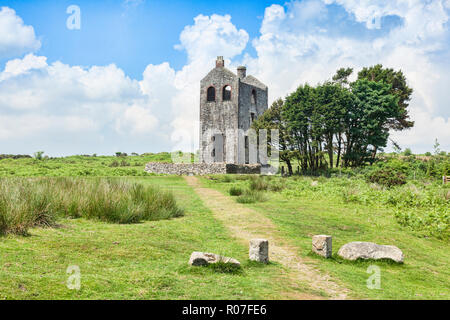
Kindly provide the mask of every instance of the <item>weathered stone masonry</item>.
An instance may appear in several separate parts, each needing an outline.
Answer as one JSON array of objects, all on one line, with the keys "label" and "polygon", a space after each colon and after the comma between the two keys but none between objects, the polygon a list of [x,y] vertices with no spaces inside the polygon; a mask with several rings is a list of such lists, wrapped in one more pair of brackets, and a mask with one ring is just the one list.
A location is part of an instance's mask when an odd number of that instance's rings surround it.
[{"label": "weathered stone masonry", "polygon": [[221,174],[261,174],[261,166],[257,164],[258,165],[240,165],[221,163],[214,163],[210,164],[204,163],[182,164],[165,163],[148,163],[146,166],[145,171],[151,173],[162,174],[185,175],[198,175]]},{"label": "weathered stone masonry", "polygon": [[[238,137],[237,130],[242,130],[245,134],[252,124],[268,107],[268,87],[254,77],[246,74],[246,68],[242,66],[237,68],[237,75],[225,68],[223,57],[218,57],[214,68],[201,80],[200,90],[200,162],[221,162],[239,164],[249,163],[248,152],[248,139],[244,136]],[[240,143],[245,150],[244,154],[238,152]]]},{"label": "weathered stone masonry", "polygon": [[148,163],[145,168],[146,172],[161,174],[189,175],[226,174],[261,174],[261,164],[248,164],[260,161],[250,161],[249,145],[256,145],[251,143],[247,132],[253,122],[268,109],[268,87],[252,76],[247,76],[245,66],[237,67],[237,75],[225,68],[223,57],[218,57],[216,61],[216,67],[209,72],[200,82],[200,163],[188,164],[158,163]]}]

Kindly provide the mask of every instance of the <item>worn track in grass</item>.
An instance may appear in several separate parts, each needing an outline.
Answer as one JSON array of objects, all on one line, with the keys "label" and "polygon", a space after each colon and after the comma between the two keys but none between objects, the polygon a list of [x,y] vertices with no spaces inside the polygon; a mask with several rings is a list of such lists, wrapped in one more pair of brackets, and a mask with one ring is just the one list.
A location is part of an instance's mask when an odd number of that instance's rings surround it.
[{"label": "worn track in grass", "polygon": [[[220,220],[232,233],[232,235],[240,241],[248,244],[249,239],[262,238],[269,240],[269,252],[270,260],[280,263],[286,268],[290,281],[298,281],[301,285],[310,287],[313,292],[317,292],[325,295],[329,299],[346,299],[349,291],[331,279],[330,276],[321,272],[314,267],[314,263],[299,257],[297,253],[298,249],[289,244],[282,236],[277,228],[270,219],[259,213],[236,202],[231,198],[213,189],[203,187],[198,178],[191,176],[184,177],[189,185],[193,188],[207,207],[212,211],[216,219]],[[323,299],[324,297],[318,294],[298,294],[286,293],[286,298],[291,299]]]}]

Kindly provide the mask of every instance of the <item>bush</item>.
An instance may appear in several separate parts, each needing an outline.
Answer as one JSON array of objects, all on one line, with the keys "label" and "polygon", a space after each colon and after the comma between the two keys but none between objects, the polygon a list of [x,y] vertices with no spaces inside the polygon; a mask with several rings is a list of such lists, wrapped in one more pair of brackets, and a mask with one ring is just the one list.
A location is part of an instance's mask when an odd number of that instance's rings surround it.
[{"label": "bush", "polygon": [[389,167],[384,168],[376,169],[370,172],[367,176],[368,181],[379,184],[384,186],[389,187],[406,184],[407,180],[405,174],[393,168]]},{"label": "bush", "polygon": [[448,239],[450,236],[450,216],[445,207],[439,207],[424,212],[421,210],[405,210],[397,209],[395,212],[395,217],[398,223],[404,227],[408,227],[413,230],[419,231],[423,231],[436,237],[442,239]]},{"label": "bush", "polygon": [[33,158],[29,155],[16,155],[4,154],[0,154],[0,160],[5,159],[24,159]]},{"label": "bush", "polygon": [[44,151],[38,151],[34,153],[34,155],[35,159],[40,160],[42,160],[43,159]]},{"label": "bush", "polygon": [[243,194],[243,190],[241,188],[237,187],[231,187],[229,191],[229,194],[232,196],[239,196]]},{"label": "bush", "polygon": [[403,156],[411,156],[413,154],[410,148],[406,148],[403,154],[405,155]]},{"label": "bush", "polygon": [[35,226],[52,226],[58,217],[65,217],[93,219],[115,223],[135,223],[146,220],[157,220],[181,216],[183,212],[177,205],[173,195],[169,192],[157,190],[153,187],[121,180],[100,178],[94,179],[70,178],[36,178],[32,179],[14,178],[2,178],[0,182],[0,234],[12,233],[17,234],[26,234],[28,229]]},{"label": "bush", "polygon": [[115,160],[109,164],[109,167],[119,167],[120,165],[118,161],[116,160]]}]

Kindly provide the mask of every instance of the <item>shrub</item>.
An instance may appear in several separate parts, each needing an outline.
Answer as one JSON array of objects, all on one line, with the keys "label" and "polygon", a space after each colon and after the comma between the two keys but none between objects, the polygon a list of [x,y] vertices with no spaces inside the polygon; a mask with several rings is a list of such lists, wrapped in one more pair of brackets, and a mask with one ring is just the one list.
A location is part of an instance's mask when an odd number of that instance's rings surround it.
[{"label": "shrub", "polygon": [[122,160],[120,164],[121,168],[122,167],[130,166],[130,163],[125,160]]},{"label": "shrub", "polygon": [[28,229],[35,226],[52,226],[58,217],[65,217],[93,219],[115,223],[135,223],[146,220],[157,220],[181,216],[183,212],[177,205],[173,195],[169,192],[158,190],[153,187],[121,180],[100,178],[94,179],[70,178],[36,178],[32,179],[16,178],[2,178],[0,182],[0,234],[12,233],[17,234],[26,234]]},{"label": "shrub", "polygon": [[120,164],[119,163],[117,160],[115,160],[109,164],[109,167],[119,167]]},{"label": "shrub", "polygon": [[442,239],[448,239],[450,236],[450,215],[444,207],[439,207],[431,210],[424,212],[416,210],[405,210],[397,209],[395,212],[395,217],[398,223],[403,226],[418,231],[423,231],[436,237]]},{"label": "shrub", "polygon": [[406,184],[406,178],[405,174],[393,168],[389,167],[382,168],[376,169],[369,173],[367,176],[368,181],[389,187]]},{"label": "shrub", "polygon": [[40,160],[42,160],[43,159],[44,151],[38,151],[34,153],[34,155],[35,159]]},{"label": "shrub", "polygon": [[403,156],[411,156],[413,154],[410,148],[406,148],[403,154],[405,155]]},{"label": "shrub", "polygon": [[239,196],[243,194],[243,190],[241,188],[237,187],[231,187],[229,191],[229,194],[232,196]]},{"label": "shrub", "polygon": [[117,152],[116,153],[116,157],[127,157],[128,156],[127,153]]}]

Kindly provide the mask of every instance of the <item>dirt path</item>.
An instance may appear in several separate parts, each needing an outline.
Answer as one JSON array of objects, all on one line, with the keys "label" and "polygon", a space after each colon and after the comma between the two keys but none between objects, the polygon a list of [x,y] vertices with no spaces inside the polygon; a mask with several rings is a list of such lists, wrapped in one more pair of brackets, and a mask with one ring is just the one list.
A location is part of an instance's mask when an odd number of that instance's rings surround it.
[{"label": "dirt path", "polygon": [[[329,276],[320,272],[311,264],[306,264],[307,261],[299,257],[296,253],[298,249],[289,245],[286,240],[282,237],[279,231],[272,221],[263,215],[234,201],[233,199],[213,189],[202,187],[198,178],[193,176],[185,177],[188,184],[194,189],[206,206],[210,208],[217,219],[223,222],[236,238],[247,245],[250,239],[259,238],[263,238],[269,240],[269,253],[270,259],[283,265],[288,271],[288,276],[293,280],[308,286],[315,291],[323,292],[331,299],[346,299],[348,290],[340,286],[331,280]],[[291,299],[324,299],[320,296],[311,294],[299,294],[294,296],[291,294],[286,294],[286,298]]]}]

